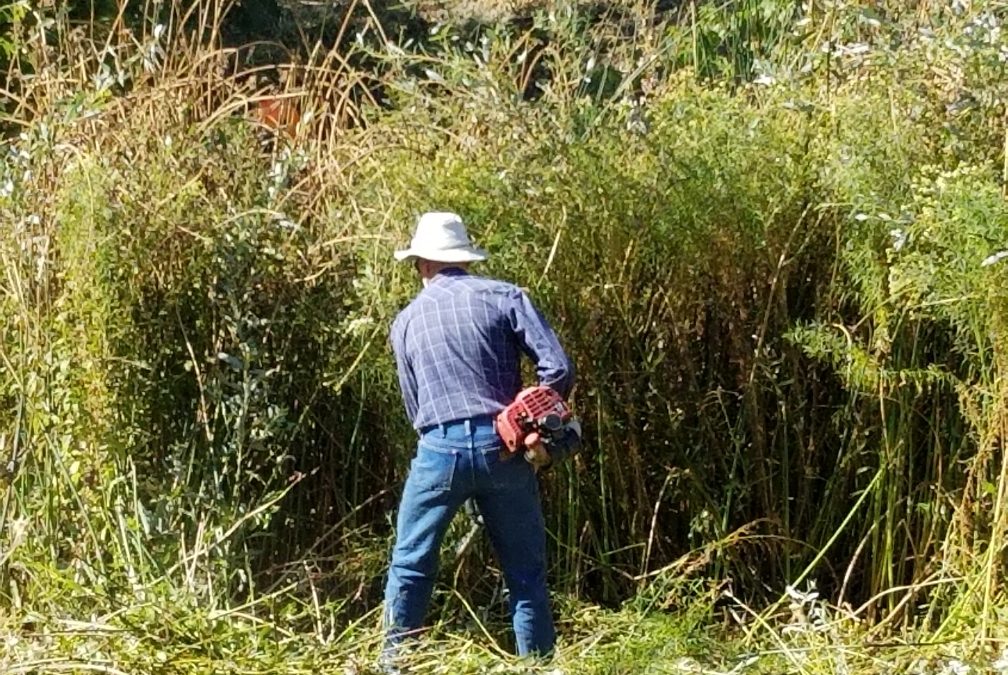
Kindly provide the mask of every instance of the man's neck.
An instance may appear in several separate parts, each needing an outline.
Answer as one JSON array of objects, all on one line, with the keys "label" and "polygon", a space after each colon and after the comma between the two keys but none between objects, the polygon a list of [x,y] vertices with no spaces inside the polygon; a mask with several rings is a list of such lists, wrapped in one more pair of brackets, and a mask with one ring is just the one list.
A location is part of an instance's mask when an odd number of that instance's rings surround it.
[{"label": "man's neck", "polygon": [[448,266],[442,267],[429,277],[425,277],[422,284],[426,287],[436,279],[441,276],[450,277],[467,275],[468,273],[465,269],[459,266],[451,265],[446,265]]}]

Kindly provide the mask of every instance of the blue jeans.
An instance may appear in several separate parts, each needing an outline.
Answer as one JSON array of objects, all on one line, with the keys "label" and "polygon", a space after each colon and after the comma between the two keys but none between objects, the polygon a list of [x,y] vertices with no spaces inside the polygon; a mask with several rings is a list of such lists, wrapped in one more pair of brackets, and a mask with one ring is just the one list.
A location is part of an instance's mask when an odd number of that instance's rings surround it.
[{"label": "blue jeans", "polygon": [[545,530],[537,482],[532,466],[519,455],[507,461],[500,461],[501,442],[488,416],[433,427],[421,436],[404,488],[397,519],[397,539],[393,550],[385,594],[386,651],[392,653],[398,643],[421,628],[428,608],[436,575],[441,541],[455,513],[466,500],[474,497],[482,514],[509,591],[511,616],[519,655],[547,654],[553,650],[555,634],[546,585]]}]

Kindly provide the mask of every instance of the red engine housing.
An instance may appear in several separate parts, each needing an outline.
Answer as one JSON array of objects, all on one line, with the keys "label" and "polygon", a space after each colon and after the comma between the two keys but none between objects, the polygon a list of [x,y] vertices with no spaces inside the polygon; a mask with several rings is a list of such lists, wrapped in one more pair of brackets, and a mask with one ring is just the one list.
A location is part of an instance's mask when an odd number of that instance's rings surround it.
[{"label": "red engine housing", "polygon": [[525,440],[529,433],[540,432],[552,415],[559,419],[559,424],[566,424],[572,418],[572,413],[559,393],[547,386],[534,386],[522,390],[511,404],[499,413],[496,419],[497,430],[508,451],[513,453],[523,448]]}]

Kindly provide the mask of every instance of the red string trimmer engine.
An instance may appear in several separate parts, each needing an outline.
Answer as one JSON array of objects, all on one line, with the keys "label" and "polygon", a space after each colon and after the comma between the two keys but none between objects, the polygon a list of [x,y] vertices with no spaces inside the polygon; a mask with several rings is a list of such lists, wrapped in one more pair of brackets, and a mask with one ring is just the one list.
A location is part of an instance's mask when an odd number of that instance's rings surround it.
[{"label": "red string trimmer engine", "polygon": [[[541,442],[549,443],[565,434],[573,421],[573,415],[562,397],[552,388],[545,386],[534,386],[522,390],[511,404],[499,413],[496,419],[497,430],[506,448],[506,454],[511,455],[527,448],[534,448]],[[580,432],[578,424],[578,437]]]}]

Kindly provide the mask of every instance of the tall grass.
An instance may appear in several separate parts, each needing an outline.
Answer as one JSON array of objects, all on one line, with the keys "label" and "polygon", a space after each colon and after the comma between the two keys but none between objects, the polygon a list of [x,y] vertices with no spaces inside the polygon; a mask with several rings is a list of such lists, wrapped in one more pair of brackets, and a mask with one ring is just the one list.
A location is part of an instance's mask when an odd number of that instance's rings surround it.
[{"label": "tall grass", "polygon": [[[790,650],[818,649],[841,629],[891,635],[897,629],[978,644],[1004,636],[1005,462],[1005,166],[1003,39],[994,27],[1005,9],[996,1],[962,11],[922,5],[912,14],[887,16],[857,3],[799,8],[788,2],[692,7],[675,23],[642,6],[596,21],[573,4],[533,13],[530,28],[432,26],[425,41],[397,44],[380,8],[350,3],[337,31],[281,67],[283,84],[257,90],[237,51],[220,43],[229,4],[147,5],[75,31],[62,15],[31,14],[14,36],[24,50],[11,66],[2,212],[0,447],[5,459],[0,591],[20,621],[49,632],[83,620],[115,653],[132,640],[153,644],[140,669],[183,663],[186,650],[239,663],[270,642],[278,664],[316,639],[337,660],[373,646],[381,576],[397,487],[412,448],[385,339],[390,319],[417,289],[413,277],[389,258],[423,209],[457,209],[494,255],[484,270],[527,286],[553,320],[581,373],[573,399],[590,438],[584,454],[543,478],[557,599],[586,598],[662,624],[661,611],[685,612],[673,630],[691,639],[718,614],[786,652],[783,668],[806,669]],[[446,563],[435,616],[481,637],[504,626],[499,575],[482,545]],[[277,95],[298,105],[301,120],[292,138],[255,124],[255,101]],[[827,631],[791,630],[810,581],[834,604]],[[591,634],[591,620],[580,614],[567,628]],[[661,664],[689,650],[677,642]],[[568,648],[595,653],[577,637]]]}]

